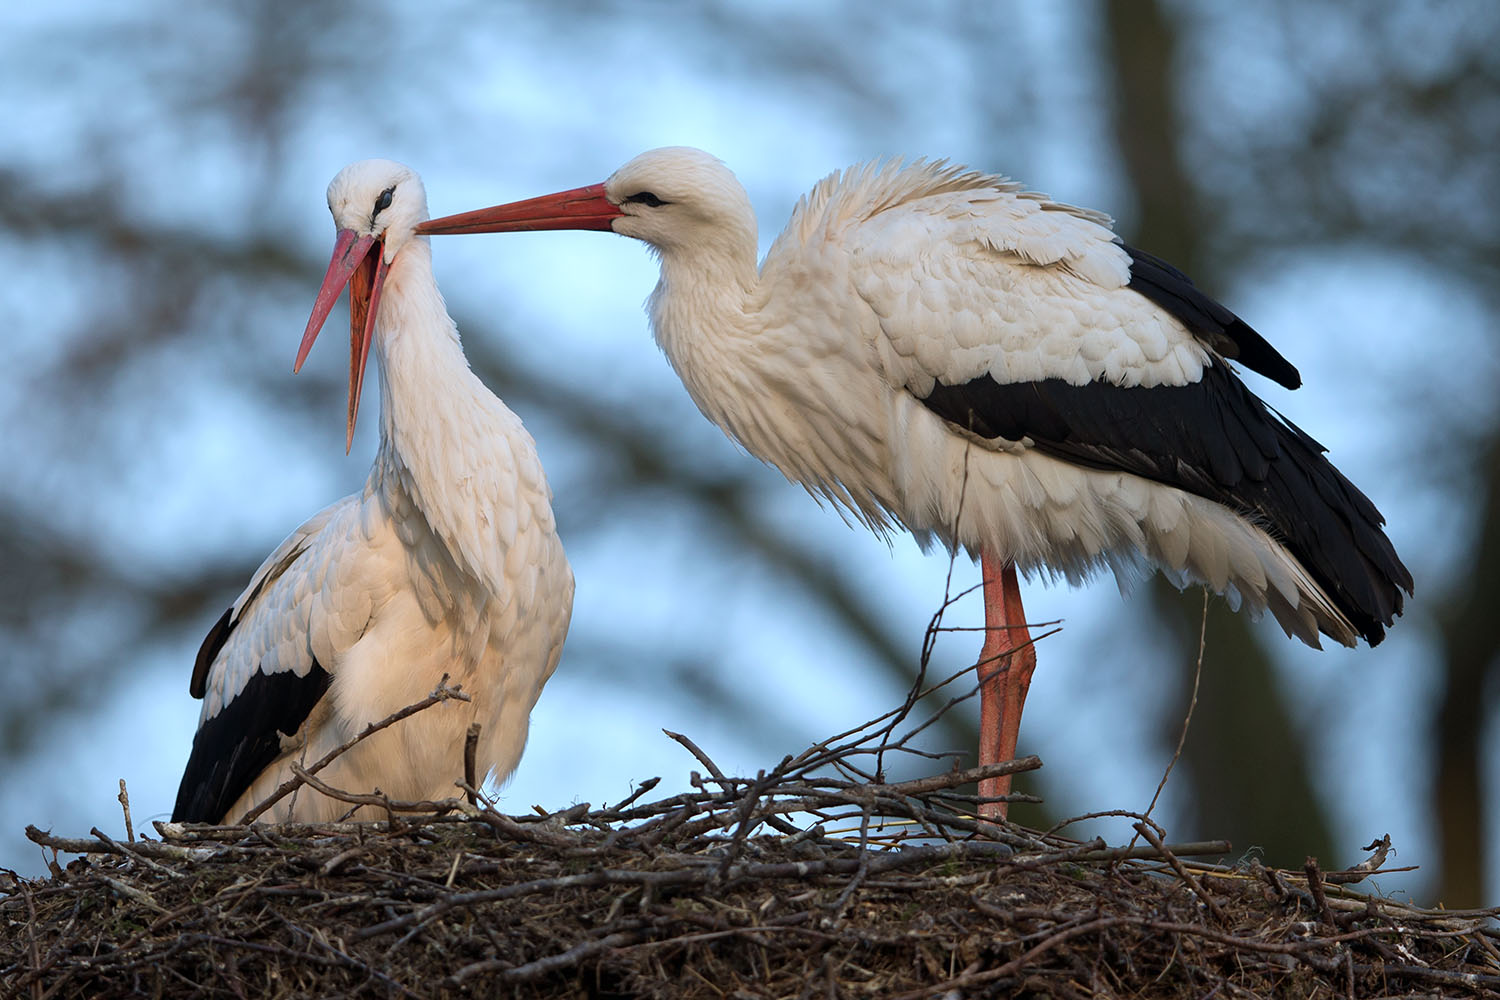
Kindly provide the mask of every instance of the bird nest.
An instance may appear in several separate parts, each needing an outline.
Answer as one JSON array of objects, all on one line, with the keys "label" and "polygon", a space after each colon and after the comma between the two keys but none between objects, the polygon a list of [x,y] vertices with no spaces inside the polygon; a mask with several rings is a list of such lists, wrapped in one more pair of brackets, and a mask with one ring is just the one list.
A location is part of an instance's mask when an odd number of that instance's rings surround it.
[{"label": "bird nest", "polygon": [[1354,892],[1349,886],[1383,869],[1388,843],[1353,871],[1323,873],[1312,859],[1301,873],[1189,860],[1228,855],[1228,843],[1172,844],[1147,816],[1135,815],[1136,841],[1119,846],[974,819],[976,800],[956,790],[985,776],[1038,767],[1036,758],[902,782],[884,781],[886,758],[904,752],[922,724],[895,735],[916,699],[889,716],[810,748],[751,779],[727,777],[689,739],[674,736],[703,763],[686,793],[653,799],[654,778],[618,804],[504,816],[463,781],[464,797],[435,804],[327,792],[383,811],[383,822],[214,826],[157,823],[155,839],[134,837],[126,798],[127,838],[68,839],[28,827],[30,839],[52,852],[50,878],[0,878],[0,994],[19,997],[180,996],[265,997],[507,995],[526,997],[928,997],[1481,996],[1500,995],[1495,911],[1433,911]]}]

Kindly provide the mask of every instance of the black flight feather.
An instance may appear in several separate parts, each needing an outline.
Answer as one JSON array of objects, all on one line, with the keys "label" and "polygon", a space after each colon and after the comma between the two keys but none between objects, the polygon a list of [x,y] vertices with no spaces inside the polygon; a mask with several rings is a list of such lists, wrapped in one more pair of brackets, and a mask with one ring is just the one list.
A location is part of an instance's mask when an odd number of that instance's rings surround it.
[{"label": "black flight feather", "polygon": [[[257,670],[242,690],[212,718],[202,724],[195,735],[191,754],[182,778],[172,816],[174,822],[220,823],[227,819],[226,813],[264,770],[282,754],[282,734],[294,735],[328,688],[332,676],[313,659],[311,670],[302,677],[288,670],[267,675]],[[223,626],[228,631],[222,618],[209,639]]]},{"label": "black flight feather", "polygon": [[233,617],[233,607],[227,609],[205,637],[196,658],[190,684],[190,695],[196,699],[202,699],[206,692],[206,684],[209,671],[215,659],[240,620]]},{"label": "black flight feather", "polygon": [[1252,520],[1292,552],[1371,646],[1379,642],[1412,588],[1412,579],[1382,529],[1384,520],[1373,504],[1323,456],[1323,446],[1261,402],[1222,364],[1206,367],[1199,382],[1179,386],[1121,387],[1104,381],[1075,386],[1060,379],[1002,384],[987,376],[957,385],[937,384],[922,403],[941,417],[984,438],[1030,439],[1040,451],[1086,467],[1127,472],[1213,500]]},{"label": "black flight feather", "polygon": [[1146,297],[1176,318],[1193,334],[1223,356],[1237,360],[1247,368],[1257,372],[1290,389],[1297,389],[1301,383],[1298,370],[1258,333],[1231,311],[1199,290],[1187,276],[1165,261],[1122,242],[1118,244],[1131,256],[1129,288]]}]

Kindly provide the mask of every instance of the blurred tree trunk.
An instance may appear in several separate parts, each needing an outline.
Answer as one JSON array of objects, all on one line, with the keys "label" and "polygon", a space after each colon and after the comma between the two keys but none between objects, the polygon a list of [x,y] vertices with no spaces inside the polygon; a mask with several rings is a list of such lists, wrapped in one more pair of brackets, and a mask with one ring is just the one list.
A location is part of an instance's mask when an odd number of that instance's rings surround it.
[{"label": "blurred tree trunk", "polygon": [[1500,590],[1500,439],[1491,438],[1483,459],[1483,510],[1478,520],[1479,534],[1470,566],[1453,587],[1441,623],[1443,695],[1435,718],[1432,742],[1436,752],[1437,775],[1432,787],[1432,809],[1439,829],[1441,869],[1436,899],[1452,909],[1484,906],[1482,896],[1486,883],[1485,846],[1488,840],[1483,779],[1483,748],[1486,684],[1500,662],[1500,619],[1495,602]]},{"label": "blurred tree trunk", "polygon": [[[1290,718],[1270,660],[1253,637],[1246,617],[1233,614],[1217,599],[1211,602],[1200,692],[1182,762],[1172,781],[1189,785],[1182,797],[1199,834],[1230,837],[1240,851],[1257,844],[1271,863],[1298,868],[1309,853],[1336,864],[1323,808],[1312,786],[1305,745]],[[1201,203],[1192,178],[1185,175],[1179,149],[1178,87],[1174,81],[1175,30],[1155,0],[1104,4],[1107,54],[1113,74],[1115,132],[1123,163],[1138,199],[1138,225],[1129,238],[1213,288],[1200,234],[1205,224],[1196,207]],[[1177,642],[1161,656],[1175,671],[1180,711],[1170,714],[1165,746],[1174,748],[1192,681],[1202,614],[1202,596],[1195,590],[1181,594],[1158,577],[1150,583],[1152,604]]]}]

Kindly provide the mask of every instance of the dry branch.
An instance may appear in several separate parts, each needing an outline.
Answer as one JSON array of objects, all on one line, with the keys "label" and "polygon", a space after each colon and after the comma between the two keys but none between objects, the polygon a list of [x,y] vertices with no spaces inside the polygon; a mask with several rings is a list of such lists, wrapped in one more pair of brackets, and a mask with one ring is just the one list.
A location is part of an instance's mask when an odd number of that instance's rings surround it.
[{"label": "dry branch", "polygon": [[451,699],[470,701],[469,696],[461,691],[461,686],[448,686],[448,674],[444,673],[432,693],[424,699],[406,707],[370,725],[311,765],[305,768],[306,775],[295,775],[277,788],[266,798],[249,810],[241,819],[240,823],[252,823],[280,800],[300,787],[306,781],[306,776],[316,774],[348,750],[384,729],[432,706]]},{"label": "dry branch", "polygon": [[[376,792],[337,790],[298,767],[297,780],[354,806],[372,806],[384,822],[215,826],[157,823],[160,839],[63,838],[28,827],[33,842],[80,857],[46,879],[0,887],[0,996],[574,996],[582,994],[653,997],[1002,995],[1020,991],[1067,996],[1491,996],[1500,988],[1500,953],[1493,911],[1431,911],[1352,892],[1311,864],[1301,874],[1188,860],[1229,855],[1225,841],[1171,844],[1156,823],[1130,812],[1147,844],[1118,846],[1007,825],[979,825],[959,788],[986,776],[1040,767],[1035,758],[893,782],[878,780],[893,754],[927,758],[908,747],[915,696],[896,712],[813,745],[752,778],[727,776],[690,738],[674,736],[709,773],[675,794],[652,800],[653,778],[617,804],[506,816],[475,792],[472,772],[456,783],[465,796],[435,803],[397,803]],[[1390,844],[1377,841],[1351,878],[1382,871]]]}]

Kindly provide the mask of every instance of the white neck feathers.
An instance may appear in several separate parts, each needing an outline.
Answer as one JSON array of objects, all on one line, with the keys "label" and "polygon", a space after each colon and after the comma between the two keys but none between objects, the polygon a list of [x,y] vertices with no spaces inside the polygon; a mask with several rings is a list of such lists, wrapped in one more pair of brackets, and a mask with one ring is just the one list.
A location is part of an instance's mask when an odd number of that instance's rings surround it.
[{"label": "white neck feathers", "polygon": [[521,534],[541,528],[552,531],[550,495],[533,442],[519,420],[470,370],[454,325],[432,275],[430,247],[426,239],[414,239],[403,246],[388,275],[380,307],[373,351],[380,376],[382,441],[367,489],[381,491],[399,524],[405,509],[413,506],[458,568],[496,594],[506,593],[506,558]]}]

